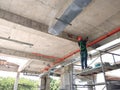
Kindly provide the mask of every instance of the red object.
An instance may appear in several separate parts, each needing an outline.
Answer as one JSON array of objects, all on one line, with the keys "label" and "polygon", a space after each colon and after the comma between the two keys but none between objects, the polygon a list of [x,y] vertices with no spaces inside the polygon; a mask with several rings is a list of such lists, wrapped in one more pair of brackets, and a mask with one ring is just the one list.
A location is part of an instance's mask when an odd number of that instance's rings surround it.
[{"label": "red object", "polygon": [[81,35],[80,37],[79,35],[77,38],[78,41],[81,41],[82,39]]},{"label": "red object", "polygon": [[106,34],[102,36],[91,42],[87,44],[88,47],[93,45],[96,44],[96,43],[101,41],[107,38],[108,37],[109,37],[114,34],[120,32],[120,27],[118,28],[117,28]]},{"label": "red object", "polygon": [[[120,32],[120,27],[118,28],[117,28],[113,30],[105,35],[102,36],[91,42],[87,44],[87,47],[89,47],[107,38],[108,37],[109,37],[115,34],[116,33]],[[67,58],[68,58],[73,55],[79,52],[80,52],[80,50],[76,50],[66,55],[62,58],[58,59],[54,62],[53,63],[53,64],[49,66],[51,67],[47,67],[42,70],[42,72],[47,71],[53,66],[63,61]]]}]

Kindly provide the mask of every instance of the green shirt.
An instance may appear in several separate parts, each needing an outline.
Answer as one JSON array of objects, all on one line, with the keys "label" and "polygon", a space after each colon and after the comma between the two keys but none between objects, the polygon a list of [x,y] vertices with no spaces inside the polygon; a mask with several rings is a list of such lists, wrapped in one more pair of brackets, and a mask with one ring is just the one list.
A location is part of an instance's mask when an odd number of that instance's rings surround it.
[{"label": "green shirt", "polygon": [[87,41],[85,40],[80,40],[82,41],[78,41],[78,45],[79,45],[81,51],[87,51],[86,45]]}]

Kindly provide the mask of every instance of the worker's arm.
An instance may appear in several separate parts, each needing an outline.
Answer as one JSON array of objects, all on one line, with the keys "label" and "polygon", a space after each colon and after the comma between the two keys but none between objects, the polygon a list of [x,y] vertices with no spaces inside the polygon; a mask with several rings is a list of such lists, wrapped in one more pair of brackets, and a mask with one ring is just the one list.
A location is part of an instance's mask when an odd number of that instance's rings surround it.
[{"label": "worker's arm", "polygon": [[88,37],[86,37],[84,41],[87,43],[88,39]]},{"label": "worker's arm", "polygon": [[80,46],[80,41],[78,41],[78,45]]}]

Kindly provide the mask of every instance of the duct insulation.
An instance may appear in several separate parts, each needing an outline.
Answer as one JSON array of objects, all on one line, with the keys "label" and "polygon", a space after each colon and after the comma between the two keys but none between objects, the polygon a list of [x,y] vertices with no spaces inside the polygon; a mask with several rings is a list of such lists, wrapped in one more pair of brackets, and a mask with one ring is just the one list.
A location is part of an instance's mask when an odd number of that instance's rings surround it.
[{"label": "duct insulation", "polygon": [[73,19],[76,19],[74,18],[82,12],[82,10],[93,0],[73,0],[73,1],[68,7],[63,14],[58,20],[55,24],[55,25],[52,26],[48,31],[48,33],[50,33],[54,35],[58,35],[64,30],[67,25],[71,23]]}]

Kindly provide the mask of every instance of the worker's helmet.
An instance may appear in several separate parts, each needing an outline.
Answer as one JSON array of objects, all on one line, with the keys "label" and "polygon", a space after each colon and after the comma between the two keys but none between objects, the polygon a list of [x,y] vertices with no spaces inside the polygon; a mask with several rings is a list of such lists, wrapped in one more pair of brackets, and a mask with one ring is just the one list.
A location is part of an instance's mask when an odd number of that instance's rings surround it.
[{"label": "worker's helmet", "polygon": [[78,36],[77,39],[79,41],[83,40],[82,39],[82,36]]}]

